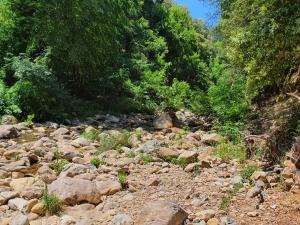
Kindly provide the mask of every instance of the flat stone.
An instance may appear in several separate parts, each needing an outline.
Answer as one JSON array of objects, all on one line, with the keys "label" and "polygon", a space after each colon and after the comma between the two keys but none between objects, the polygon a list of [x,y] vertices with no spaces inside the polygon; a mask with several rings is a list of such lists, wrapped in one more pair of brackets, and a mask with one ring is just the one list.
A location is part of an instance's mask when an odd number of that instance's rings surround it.
[{"label": "flat stone", "polygon": [[193,151],[185,151],[179,155],[178,159],[182,159],[188,161],[186,162],[190,162],[196,159],[198,155],[198,153]]},{"label": "flat stone", "polygon": [[210,219],[214,217],[216,213],[216,211],[211,209],[207,209],[209,210],[204,210],[197,213],[196,214],[197,219],[206,221],[206,222]]},{"label": "flat stone", "polygon": [[112,219],[110,224],[108,225],[133,225],[133,220],[130,218],[131,217],[125,214],[117,214],[119,215],[115,215]]},{"label": "flat stone", "polygon": [[25,217],[25,215],[21,213],[17,213],[17,214],[13,216],[9,224],[10,225],[29,225],[29,221],[27,217],[26,215]]},{"label": "flat stone", "polygon": [[15,198],[18,194],[17,192],[11,191],[2,191],[4,192],[0,192],[0,205],[6,204],[10,199]]},{"label": "flat stone", "polygon": [[22,198],[13,198],[15,199],[10,199],[8,202],[8,207],[9,205],[10,209],[21,211],[25,209],[27,205],[28,201]]},{"label": "flat stone", "polygon": [[148,203],[147,205],[143,207],[140,214],[137,219],[136,224],[141,225],[182,225],[186,219],[188,215],[178,204],[172,201],[166,201],[168,200],[164,201],[157,201]]}]

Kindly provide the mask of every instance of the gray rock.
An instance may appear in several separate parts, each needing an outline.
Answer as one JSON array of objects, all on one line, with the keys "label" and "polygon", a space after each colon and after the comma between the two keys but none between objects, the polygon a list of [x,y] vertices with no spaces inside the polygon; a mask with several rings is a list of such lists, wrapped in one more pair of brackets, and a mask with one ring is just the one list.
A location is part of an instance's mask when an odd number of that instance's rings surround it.
[{"label": "gray rock", "polygon": [[22,198],[13,198],[15,199],[11,199],[8,201],[8,205],[10,209],[21,211],[25,209],[28,203],[28,201]]},{"label": "gray rock", "polygon": [[240,176],[236,176],[232,178],[230,182],[233,186],[234,185],[237,184],[242,183],[242,177]]},{"label": "gray rock", "polygon": [[206,221],[206,222],[210,219],[214,217],[216,213],[216,211],[211,209],[207,209],[209,210],[204,210],[197,213],[196,214],[197,219],[201,221],[202,220]]},{"label": "gray rock", "polygon": [[91,142],[89,139],[82,137],[80,137],[76,139],[71,142],[71,145],[78,148],[81,147],[88,146],[92,143]]},{"label": "gray rock", "polygon": [[159,130],[164,129],[170,128],[174,126],[172,117],[171,117],[169,113],[162,113],[161,115],[154,120],[153,124],[155,129]]},{"label": "gray rock", "polygon": [[237,225],[237,224],[234,218],[227,216],[221,218],[221,222],[220,225]]},{"label": "gray rock", "polygon": [[9,225],[29,225],[29,221],[27,217],[28,216],[26,216],[21,213],[17,213],[17,214],[13,216]]},{"label": "gray rock", "polygon": [[145,143],[140,145],[140,148],[146,153],[150,153],[160,148],[161,144],[162,144],[161,141],[160,141],[156,139],[152,140],[150,140]]},{"label": "gray rock", "polygon": [[133,223],[133,221],[128,215],[124,214],[120,214],[116,215],[113,217],[111,222],[110,225],[132,225]]},{"label": "gray rock", "polygon": [[9,200],[16,197],[18,195],[17,192],[11,191],[4,191],[0,192],[0,205],[6,204],[8,201]]}]

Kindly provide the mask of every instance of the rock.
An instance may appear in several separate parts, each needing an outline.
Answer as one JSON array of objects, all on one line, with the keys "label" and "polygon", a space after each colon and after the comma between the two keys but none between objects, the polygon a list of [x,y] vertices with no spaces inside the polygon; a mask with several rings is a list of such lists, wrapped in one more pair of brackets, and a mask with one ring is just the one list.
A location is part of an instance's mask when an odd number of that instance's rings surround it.
[{"label": "rock", "polygon": [[257,217],[259,215],[258,212],[254,212],[256,211],[252,212],[248,212],[247,215],[250,217]]},{"label": "rock", "polygon": [[179,155],[178,159],[186,160],[187,162],[191,162],[197,159],[198,153],[193,151],[185,151]]},{"label": "rock", "polygon": [[0,205],[6,204],[10,199],[14,198],[18,195],[17,192],[9,191],[2,191],[4,192],[0,192]]},{"label": "rock", "polygon": [[36,204],[32,207],[31,212],[34,213],[38,214],[39,215],[44,215],[45,212],[43,203],[40,202]]},{"label": "rock", "polygon": [[30,188],[34,184],[34,180],[35,181],[33,177],[25,177],[23,178],[15,179],[10,182],[10,186],[11,186],[13,190],[19,193],[26,189]]},{"label": "rock", "polygon": [[77,164],[69,164],[69,168],[68,168],[60,174],[60,177],[64,177],[68,176],[69,177],[73,177],[78,175],[87,173],[90,169],[91,168],[85,165]]},{"label": "rock", "polygon": [[120,183],[116,181],[108,180],[106,181],[100,181],[96,182],[96,187],[97,185],[98,190],[101,194],[102,195],[112,195],[122,190],[122,187]]},{"label": "rock", "polygon": [[159,201],[151,202],[144,206],[140,213],[140,214],[137,219],[136,224],[141,225],[183,225],[183,224],[186,219],[188,215],[177,203],[170,201],[165,200],[167,201]]},{"label": "rock", "polygon": [[242,177],[240,176],[236,176],[232,178],[230,182],[233,186],[234,185],[237,184],[242,183]]},{"label": "rock", "polygon": [[200,162],[199,163],[201,168],[212,168],[211,163],[210,161],[206,160],[200,160]]},{"label": "rock", "polygon": [[27,202],[26,212],[29,213],[35,204],[36,205],[38,203],[38,199],[32,199]]},{"label": "rock", "polygon": [[21,149],[12,149],[14,150],[9,150],[4,152],[3,156],[7,159],[10,160],[8,159],[12,159],[17,156],[21,157],[22,156],[26,155],[26,151],[25,151]]},{"label": "rock", "polygon": [[209,209],[208,210],[204,210],[197,213],[196,212],[196,216],[198,220],[203,220],[207,222],[207,221],[215,216],[216,212],[215,210]]},{"label": "rock", "polygon": [[87,202],[94,204],[97,204],[101,202],[101,198],[102,196],[96,185],[92,182],[87,180],[73,178],[65,177],[63,178],[59,178],[49,185],[49,193],[57,195],[59,198],[67,204],[72,205],[77,204],[84,201]]},{"label": "rock", "polygon": [[209,219],[207,222],[207,225],[219,225],[219,220],[216,218],[211,218],[213,219]]},{"label": "rock", "polygon": [[215,145],[220,143],[223,139],[223,137],[218,134],[214,133],[210,134],[205,134],[201,137],[201,141],[206,144],[211,145]]},{"label": "rock", "polygon": [[259,193],[260,195],[262,191],[264,186],[264,182],[263,182],[259,180],[255,183],[255,186],[250,189],[247,193],[247,196],[251,198],[253,198],[259,195]]},{"label": "rock", "polygon": [[146,183],[147,186],[158,186],[158,185],[160,182],[160,180],[156,178],[151,178],[147,180]]},{"label": "rock", "polygon": [[251,179],[255,181],[258,180],[260,180],[266,183],[268,182],[267,177],[268,173],[266,172],[260,171],[256,171],[252,174]]},{"label": "rock", "polygon": [[67,204],[70,205],[78,204],[82,202],[88,202],[94,204],[99,204],[102,200],[102,195],[111,195],[121,190],[121,186],[119,182],[115,181],[108,181],[94,182],[87,180],[74,178],[64,177],[56,180],[51,184],[49,186],[49,192],[56,195]]},{"label": "rock", "polygon": [[65,215],[61,217],[61,225],[71,225],[76,223],[76,221],[73,217],[68,215]]},{"label": "rock", "polygon": [[289,178],[293,178],[293,173],[295,170],[294,169],[289,167],[285,167],[282,172],[281,174],[284,178],[289,179]]},{"label": "rock", "polygon": [[17,123],[17,119],[13,116],[9,115],[4,115],[1,120],[1,124],[4,125],[13,125]]},{"label": "rock", "polygon": [[0,139],[8,139],[15,138],[19,136],[19,134],[18,130],[15,125],[0,125]]},{"label": "rock", "polygon": [[91,143],[92,142],[88,139],[83,137],[79,137],[81,138],[78,138],[72,141],[71,144],[73,146],[77,148],[83,147],[85,146],[89,146]]},{"label": "rock", "polygon": [[300,169],[300,138],[298,137],[296,141],[293,145],[290,152],[289,152],[287,156],[289,157],[294,164],[297,169]]},{"label": "rock", "polygon": [[10,199],[8,202],[8,207],[9,205],[10,209],[21,211],[25,209],[27,205],[28,201],[22,198],[13,198],[15,199]]},{"label": "rock", "polygon": [[17,214],[13,216],[9,225],[29,225],[29,221],[27,217],[28,216],[26,216],[21,213],[17,213]]},{"label": "rock", "polygon": [[178,157],[179,153],[176,151],[165,147],[161,147],[158,152],[158,156],[162,158],[166,158],[171,157],[173,158]]},{"label": "rock", "polygon": [[171,116],[169,113],[163,113],[153,121],[154,128],[158,130],[170,128],[174,126],[172,117]]},{"label": "rock", "polygon": [[59,136],[69,134],[69,130],[66,128],[62,127],[58,129],[50,134],[52,136]]},{"label": "rock", "polygon": [[227,217],[223,217],[222,216],[220,225],[237,225],[237,224],[234,218],[226,216]]},{"label": "rock", "polygon": [[119,215],[115,215],[112,219],[110,224],[108,225],[133,225],[133,221],[128,215],[124,214],[117,214]]},{"label": "rock", "polygon": [[186,171],[184,172],[193,172],[196,168],[200,166],[200,164],[198,163],[192,163],[188,164],[184,170]]},{"label": "rock", "polygon": [[160,148],[161,144],[161,141],[154,139],[155,140],[150,140],[145,143],[140,145],[140,148],[144,151],[142,152],[149,153],[150,153]]}]

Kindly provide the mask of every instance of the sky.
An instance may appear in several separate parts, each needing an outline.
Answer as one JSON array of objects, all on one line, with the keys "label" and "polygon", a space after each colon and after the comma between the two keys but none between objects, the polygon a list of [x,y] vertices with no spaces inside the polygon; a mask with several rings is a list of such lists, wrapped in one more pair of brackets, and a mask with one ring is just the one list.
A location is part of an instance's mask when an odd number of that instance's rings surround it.
[{"label": "sky", "polygon": [[176,2],[180,5],[186,6],[189,10],[192,17],[196,19],[200,19],[204,20],[209,24],[213,26],[217,24],[218,18],[216,14],[217,11],[216,6],[212,5],[208,0],[176,0]]}]

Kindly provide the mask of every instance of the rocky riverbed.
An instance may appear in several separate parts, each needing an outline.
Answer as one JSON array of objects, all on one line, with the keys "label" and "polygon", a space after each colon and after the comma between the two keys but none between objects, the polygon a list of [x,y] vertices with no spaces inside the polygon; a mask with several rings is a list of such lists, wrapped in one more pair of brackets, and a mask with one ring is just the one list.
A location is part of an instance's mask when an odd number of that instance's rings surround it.
[{"label": "rocky riverbed", "polygon": [[[258,160],[247,161],[242,163],[236,160],[225,161],[215,155],[215,148],[225,138],[209,130],[209,125],[204,123],[189,130],[171,127],[167,122],[169,128],[163,128],[164,124],[154,124],[164,129],[153,129],[153,116],[141,115],[116,116],[100,115],[82,122],[76,121],[67,126],[49,122],[42,124],[34,124],[28,127],[23,124],[0,125],[0,224],[21,225],[72,225],[187,225],[232,225],[236,224],[253,225],[300,225],[300,172],[291,161],[285,160],[283,164],[265,168],[265,163]],[[43,198],[46,188],[49,195],[54,195],[62,201],[62,211],[54,215],[45,209]],[[247,165],[255,165],[255,170],[248,181],[244,179],[241,173]],[[180,118],[188,126],[190,120]]]}]

